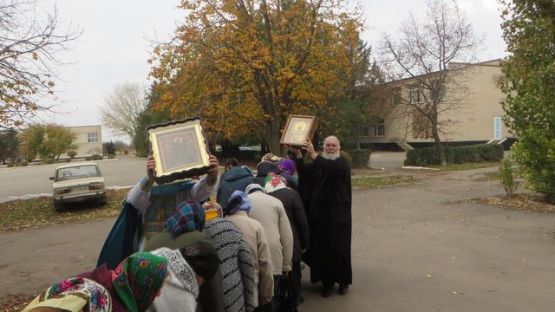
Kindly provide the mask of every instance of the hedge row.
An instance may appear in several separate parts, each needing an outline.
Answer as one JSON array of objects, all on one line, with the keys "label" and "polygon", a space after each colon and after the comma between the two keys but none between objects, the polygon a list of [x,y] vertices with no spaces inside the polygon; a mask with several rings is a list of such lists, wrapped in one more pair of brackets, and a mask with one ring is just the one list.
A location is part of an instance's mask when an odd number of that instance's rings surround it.
[{"label": "hedge row", "polygon": [[[446,159],[447,163],[457,163],[480,162],[500,161],[503,157],[503,146],[498,144],[482,144],[478,145],[474,145],[453,147],[445,147]],[[433,147],[415,149],[408,152],[404,163],[406,165],[422,165],[441,164],[435,148]]]},{"label": "hedge row", "polygon": [[347,153],[349,154],[351,161],[351,167],[356,168],[364,168],[368,166],[369,158],[370,158],[371,150],[365,149],[357,149],[355,150],[349,150]]}]

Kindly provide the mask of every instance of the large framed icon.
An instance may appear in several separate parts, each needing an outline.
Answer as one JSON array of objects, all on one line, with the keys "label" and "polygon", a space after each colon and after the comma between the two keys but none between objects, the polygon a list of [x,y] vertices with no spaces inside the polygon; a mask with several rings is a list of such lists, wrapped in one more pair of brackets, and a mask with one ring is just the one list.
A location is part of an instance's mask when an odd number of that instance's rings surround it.
[{"label": "large framed icon", "polygon": [[147,128],[151,151],[153,157],[156,163],[156,182],[159,184],[167,183],[179,179],[205,174],[209,168],[209,152],[208,148],[199,117],[195,117],[184,120],[174,121],[154,125]]},{"label": "large framed icon", "polygon": [[307,139],[312,139],[315,132],[317,126],[317,122],[316,117],[312,116],[302,115],[289,115],[287,121],[286,125],[281,137],[280,144],[283,144],[295,146],[300,146],[304,144]]}]

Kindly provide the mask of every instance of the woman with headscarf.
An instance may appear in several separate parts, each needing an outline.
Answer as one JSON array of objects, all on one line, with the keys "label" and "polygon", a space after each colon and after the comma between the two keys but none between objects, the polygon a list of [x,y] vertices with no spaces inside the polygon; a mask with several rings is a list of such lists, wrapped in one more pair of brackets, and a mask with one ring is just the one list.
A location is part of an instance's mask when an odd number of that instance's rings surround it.
[{"label": "woman with headscarf", "polygon": [[109,270],[105,265],[94,270],[62,281],[53,285],[33,300],[23,311],[27,312],[44,311],[66,311],[77,312],[82,311],[93,312],[114,311],[145,312],[159,292],[165,280],[167,272],[167,260],[163,257],[146,252],[139,252],[130,256],[118,265],[115,270]]},{"label": "woman with headscarf", "polygon": [[[210,240],[202,231],[205,221],[205,215],[204,210],[198,202],[189,200],[180,203],[173,215],[168,218],[164,225],[164,232],[152,236],[144,246],[144,250],[153,250],[164,247],[171,249],[182,249],[200,242],[213,246]],[[225,312],[222,285],[222,276],[219,267],[213,276],[206,280],[199,288],[199,294],[198,301],[200,308],[204,311]]]},{"label": "woman with headscarf", "polygon": [[238,227],[230,221],[223,218],[223,214],[221,206],[216,202],[207,202],[202,205],[205,210],[205,217],[206,223],[203,231],[211,240],[216,250],[221,263],[220,268],[223,278],[224,303],[227,312],[250,312],[254,310],[254,289],[255,285],[254,268],[254,260],[249,247]]},{"label": "woman with headscarf", "polygon": [[239,191],[235,191],[231,196],[223,212],[227,219],[235,224],[241,231],[245,240],[248,244],[254,258],[255,278],[255,293],[254,298],[255,302],[255,306],[264,306],[270,303],[273,295],[273,279],[271,257],[268,243],[264,229],[260,223],[256,220],[249,218],[248,214],[251,208],[250,201],[246,193]]},{"label": "woman with headscarf", "polygon": [[197,308],[197,299],[199,295],[199,288],[205,281],[210,280],[218,269],[219,261],[215,249],[209,244],[202,241],[198,241],[179,250],[173,250],[165,247],[154,250],[152,253],[165,257],[168,261],[168,278],[162,289],[160,295],[155,299],[147,312],[156,312],[173,311],[177,309],[184,312],[195,312]]}]

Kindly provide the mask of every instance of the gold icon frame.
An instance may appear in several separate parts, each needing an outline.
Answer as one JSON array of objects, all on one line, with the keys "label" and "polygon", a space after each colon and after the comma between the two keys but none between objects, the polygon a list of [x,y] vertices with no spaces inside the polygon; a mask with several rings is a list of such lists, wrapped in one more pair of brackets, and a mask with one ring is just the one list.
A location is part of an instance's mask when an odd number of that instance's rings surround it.
[{"label": "gold icon frame", "polygon": [[195,117],[189,119],[154,125],[147,128],[150,144],[152,156],[157,164],[155,165],[157,183],[163,183],[174,180],[205,174],[209,167],[209,152],[207,143],[201,125],[200,118]]},{"label": "gold icon frame", "polygon": [[300,146],[304,144],[307,139],[312,139],[315,132],[317,126],[317,122],[316,117],[312,116],[304,115],[289,115],[287,121],[286,125],[282,133],[280,144],[296,146]]}]

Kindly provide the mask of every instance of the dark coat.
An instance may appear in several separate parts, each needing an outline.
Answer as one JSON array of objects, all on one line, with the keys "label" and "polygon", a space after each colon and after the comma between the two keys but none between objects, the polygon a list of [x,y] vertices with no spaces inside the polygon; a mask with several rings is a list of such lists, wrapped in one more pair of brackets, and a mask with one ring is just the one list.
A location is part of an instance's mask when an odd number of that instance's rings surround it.
[{"label": "dark coat", "polygon": [[249,184],[254,183],[254,178],[252,173],[247,167],[237,166],[233,167],[227,171],[221,176],[220,183],[217,193],[217,202],[223,207],[225,207],[229,198],[233,192],[237,190],[244,191]]},{"label": "dark coat", "polygon": [[307,260],[311,268],[311,281],[315,283],[321,281],[326,284],[337,283],[352,284],[351,249],[351,234],[352,230],[351,209],[351,177],[350,168],[345,158],[341,157],[335,160],[329,160],[319,156],[311,163],[306,165],[302,159],[297,159],[296,163],[299,173],[301,190],[306,192],[303,197],[309,205],[310,247]]},{"label": "dark coat", "polygon": [[301,261],[302,250],[307,249],[309,245],[309,227],[308,222],[301,198],[297,191],[289,188],[284,188],[268,194],[278,199],[282,202],[289,220],[292,230],[294,241],[293,254],[292,261],[296,262]]}]

